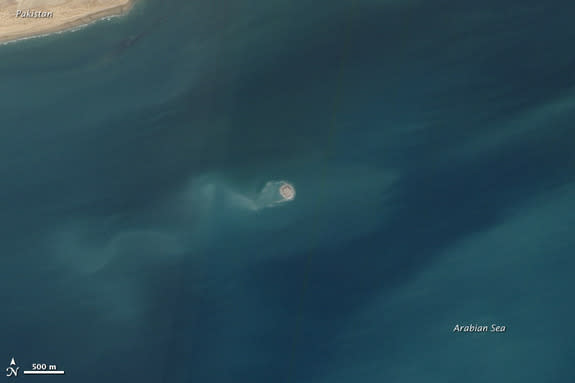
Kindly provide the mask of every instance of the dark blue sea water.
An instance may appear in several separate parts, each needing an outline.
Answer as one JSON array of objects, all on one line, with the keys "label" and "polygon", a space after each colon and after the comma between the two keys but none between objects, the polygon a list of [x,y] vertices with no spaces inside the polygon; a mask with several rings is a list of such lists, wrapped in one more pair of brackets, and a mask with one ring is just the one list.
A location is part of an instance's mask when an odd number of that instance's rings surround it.
[{"label": "dark blue sea water", "polygon": [[[340,383],[357,382],[575,382],[574,285],[575,213],[575,3],[568,1],[473,1],[363,0],[322,2],[142,0],[128,16],[100,22],[78,31],[0,46],[0,363],[14,358],[23,371],[35,363],[57,364],[67,375],[43,379],[66,382]],[[252,208],[266,182],[291,181],[298,192],[294,201],[267,208]],[[505,325],[505,333],[453,333],[455,324]],[[18,376],[29,382],[42,377]]]}]

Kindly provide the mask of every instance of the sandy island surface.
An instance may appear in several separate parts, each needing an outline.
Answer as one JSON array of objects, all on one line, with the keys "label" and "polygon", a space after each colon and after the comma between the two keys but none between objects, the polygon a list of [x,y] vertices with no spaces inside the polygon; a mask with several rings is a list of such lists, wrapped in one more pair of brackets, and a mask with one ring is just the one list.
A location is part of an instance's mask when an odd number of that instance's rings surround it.
[{"label": "sandy island surface", "polygon": [[0,43],[38,35],[42,35],[74,28],[108,16],[123,14],[130,10],[135,0],[0,0]]}]

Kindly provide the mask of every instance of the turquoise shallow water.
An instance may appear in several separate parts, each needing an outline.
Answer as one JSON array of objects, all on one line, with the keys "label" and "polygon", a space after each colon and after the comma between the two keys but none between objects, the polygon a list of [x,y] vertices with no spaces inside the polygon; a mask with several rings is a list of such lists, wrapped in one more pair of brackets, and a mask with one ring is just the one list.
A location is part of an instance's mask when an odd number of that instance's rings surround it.
[{"label": "turquoise shallow water", "polygon": [[[145,0],[127,16],[100,22],[78,31],[0,46],[0,295],[3,304],[0,354],[7,365],[13,355],[23,370],[36,362],[54,363],[67,371],[61,381],[222,382],[419,382],[423,381],[510,382],[568,381],[574,376],[570,303],[575,191],[572,119],[575,115],[572,4],[566,1],[559,7],[533,2],[393,2],[364,0],[352,2],[201,2]],[[294,201],[269,208],[253,209],[267,181],[291,181],[297,190]],[[455,324],[504,324],[504,334],[453,334]]]}]

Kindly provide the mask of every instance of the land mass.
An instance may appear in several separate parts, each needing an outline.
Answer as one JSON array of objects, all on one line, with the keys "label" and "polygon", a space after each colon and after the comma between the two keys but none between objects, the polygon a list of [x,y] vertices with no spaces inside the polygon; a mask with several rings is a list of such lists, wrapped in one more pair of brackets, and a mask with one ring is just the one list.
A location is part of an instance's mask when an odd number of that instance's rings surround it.
[{"label": "land mass", "polygon": [[41,35],[68,30],[97,20],[105,17],[123,14],[129,11],[136,0],[0,0],[0,43]]}]

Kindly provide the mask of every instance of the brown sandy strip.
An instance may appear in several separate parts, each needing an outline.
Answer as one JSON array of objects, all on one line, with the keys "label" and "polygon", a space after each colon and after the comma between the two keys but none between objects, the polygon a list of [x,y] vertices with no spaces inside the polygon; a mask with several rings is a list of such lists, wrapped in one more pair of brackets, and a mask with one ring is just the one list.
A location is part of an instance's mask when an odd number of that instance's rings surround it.
[{"label": "brown sandy strip", "polygon": [[[110,16],[120,16],[130,11],[137,0],[119,0],[115,3],[122,3],[117,5],[112,5],[108,8],[91,10],[87,7],[77,14],[66,15],[65,20],[58,20],[58,12],[62,10],[61,6],[54,8],[54,17],[49,19],[24,19],[24,23],[17,24],[23,20],[16,18],[16,10],[13,6],[8,9],[0,9],[0,43],[4,43],[12,41],[34,37],[42,36],[74,29],[81,26],[86,25]],[[49,5],[43,8],[37,7],[33,10],[50,10]],[[64,11],[69,11],[69,9],[64,9]]]}]

